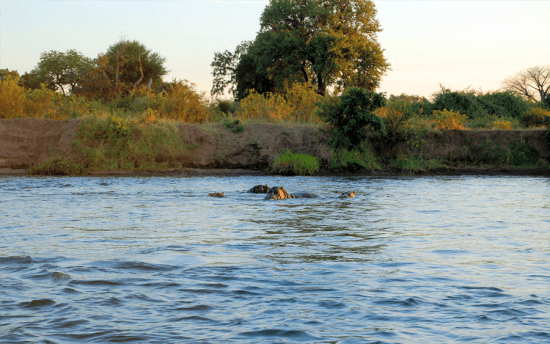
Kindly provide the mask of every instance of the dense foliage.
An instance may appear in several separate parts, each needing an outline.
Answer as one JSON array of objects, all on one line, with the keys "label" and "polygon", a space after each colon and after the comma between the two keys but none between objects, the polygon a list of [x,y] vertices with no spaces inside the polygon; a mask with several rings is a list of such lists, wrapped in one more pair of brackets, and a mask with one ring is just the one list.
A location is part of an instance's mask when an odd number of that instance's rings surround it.
[{"label": "dense foliage", "polygon": [[272,173],[283,175],[300,175],[304,176],[317,174],[319,170],[319,163],[316,157],[304,154],[293,154],[290,150],[286,150],[280,154],[280,155],[274,162],[272,168]]},{"label": "dense foliage", "polygon": [[353,149],[359,147],[361,142],[366,138],[365,126],[370,126],[375,130],[381,132],[385,132],[385,127],[382,119],[373,113],[378,108],[382,107],[386,104],[386,100],[383,94],[371,92],[364,89],[353,87],[344,92],[336,101],[328,102],[323,103],[320,112],[321,118],[327,122],[331,127],[331,137],[329,142],[333,148]]},{"label": "dense foliage", "polygon": [[212,64],[214,79],[212,95],[223,94],[225,87],[229,87],[238,100],[246,96],[246,91],[252,89],[261,94],[268,92],[282,92],[295,83],[309,83],[319,94],[324,95],[329,87],[333,86],[340,90],[355,86],[373,91],[378,85],[382,76],[390,66],[383,56],[383,50],[377,40],[377,34],[381,29],[376,17],[376,10],[373,2],[368,0],[331,0],[327,1],[315,0],[272,0],[263,13],[260,21],[261,29],[254,41],[241,43],[235,52],[216,53]]}]

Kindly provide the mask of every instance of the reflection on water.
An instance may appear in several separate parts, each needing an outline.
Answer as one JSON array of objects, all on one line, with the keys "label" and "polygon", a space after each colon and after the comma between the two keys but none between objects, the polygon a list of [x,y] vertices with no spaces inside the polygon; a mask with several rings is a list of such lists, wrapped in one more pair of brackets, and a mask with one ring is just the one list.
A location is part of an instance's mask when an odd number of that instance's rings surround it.
[{"label": "reflection on water", "polygon": [[[550,199],[550,180],[546,178],[477,177],[396,178],[248,177],[220,178],[36,178],[0,177],[0,338],[2,342],[100,342],[117,341],[158,342],[264,342],[389,343],[470,341],[475,342],[549,342],[550,305]],[[263,201],[264,195],[244,193],[253,185],[267,183],[293,192],[308,191],[320,194],[324,198]],[[356,199],[337,199],[340,192],[357,190]],[[208,198],[207,193],[225,191],[226,198]]]}]

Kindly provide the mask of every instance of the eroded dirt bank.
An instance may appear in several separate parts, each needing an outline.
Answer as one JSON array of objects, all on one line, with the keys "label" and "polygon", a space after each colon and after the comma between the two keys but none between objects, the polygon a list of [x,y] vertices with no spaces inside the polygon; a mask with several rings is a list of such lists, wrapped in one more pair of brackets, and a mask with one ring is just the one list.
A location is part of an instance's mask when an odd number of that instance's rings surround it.
[{"label": "eroded dirt bank", "polygon": [[[138,174],[227,175],[253,173],[259,173],[285,149],[290,149],[295,153],[302,153],[316,156],[322,164],[327,162],[330,157],[330,151],[325,138],[315,128],[304,126],[293,126],[262,124],[246,125],[245,131],[234,133],[222,125],[191,125],[181,124],[178,129],[187,153],[182,161],[186,169],[149,172],[116,172],[94,171],[91,175],[119,174]],[[381,155],[420,154],[427,158],[454,159],[457,163],[455,167],[435,169],[429,173],[439,174],[527,174],[550,175],[548,168],[520,169],[500,166],[488,168],[482,167],[485,158],[510,149],[511,145],[522,142],[536,149],[542,159],[550,159],[550,150],[544,138],[544,130],[495,131],[470,131],[452,131],[441,134],[418,138],[418,149],[415,145],[400,143],[392,147],[381,147]],[[79,124],[78,120],[62,121],[39,119],[0,120],[0,174],[25,174],[30,166],[45,161],[53,156],[72,157],[75,153],[72,144],[73,137],[76,133]],[[362,171],[357,174],[394,174],[400,171]],[[481,163],[479,167],[474,166],[477,162]]]}]

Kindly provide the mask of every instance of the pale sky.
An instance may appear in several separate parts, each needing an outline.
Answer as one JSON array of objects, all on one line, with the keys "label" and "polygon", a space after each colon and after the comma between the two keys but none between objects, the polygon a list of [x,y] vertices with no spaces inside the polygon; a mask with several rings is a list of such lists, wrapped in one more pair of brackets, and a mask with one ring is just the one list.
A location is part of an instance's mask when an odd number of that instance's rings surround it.
[{"label": "pale sky", "polygon": [[[242,41],[254,39],[259,28],[260,16],[268,1],[65,1],[34,1],[0,0],[0,67],[15,70],[22,74],[31,70],[37,65],[41,53],[49,50],[64,51],[74,49],[89,57],[96,57],[122,38],[139,41],[149,49],[167,58],[166,68],[170,71],[165,80],[186,79],[196,84],[199,91],[205,91],[209,96],[212,83],[211,64],[215,52],[232,51]],[[378,38],[392,69],[382,80],[379,92],[428,96],[439,90],[439,83],[456,91],[468,87],[485,92],[498,89],[503,79],[529,67],[550,64],[550,1],[374,1],[378,12],[377,17],[383,29]]]}]

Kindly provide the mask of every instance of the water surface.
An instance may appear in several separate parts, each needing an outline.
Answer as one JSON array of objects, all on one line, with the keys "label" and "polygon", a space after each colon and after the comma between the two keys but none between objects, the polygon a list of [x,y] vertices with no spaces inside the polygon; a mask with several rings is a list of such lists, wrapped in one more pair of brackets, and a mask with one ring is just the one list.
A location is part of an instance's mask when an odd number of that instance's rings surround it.
[{"label": "water surface", "polygon": [[[277,343],[313,342],[326,343],[355,343],[550,342],[550,178],[515,177],[434,177],[406,178],[276,177],[229,177],[175,178],[0,177],[0,342],[68,343],[73,342],[103,343],[108,342]],[[262,195],[244,193],[255,184],[267,184],[292,191],[314,191],[324,198],[264,201]],[[337,199],[339,192],[356,190],[356,199]],[[206,193],[225,191],[226,198],[209,198]]]}]

